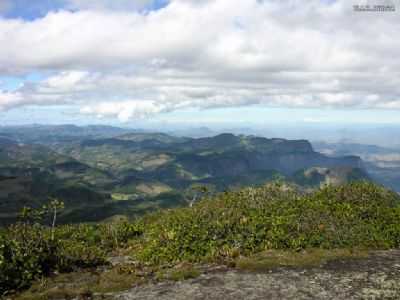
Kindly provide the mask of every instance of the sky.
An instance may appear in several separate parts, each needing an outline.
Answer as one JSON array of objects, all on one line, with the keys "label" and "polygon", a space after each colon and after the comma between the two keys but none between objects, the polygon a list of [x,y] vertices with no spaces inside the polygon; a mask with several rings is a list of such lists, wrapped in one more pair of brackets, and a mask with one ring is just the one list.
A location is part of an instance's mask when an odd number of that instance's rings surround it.
[{"label": "sky", "polygon": [[[0,0],[0,125],[39,123],[66,123],[85,124],[100,123],[116,125],[148,126],[164,124],[226,124],[230,125],[303,123],[318,124],[400,124],[400,0],[308,0],[52,0]],[[363,12],[354,10],[354,5],[391,5],[396,11],[377,11]]]}]

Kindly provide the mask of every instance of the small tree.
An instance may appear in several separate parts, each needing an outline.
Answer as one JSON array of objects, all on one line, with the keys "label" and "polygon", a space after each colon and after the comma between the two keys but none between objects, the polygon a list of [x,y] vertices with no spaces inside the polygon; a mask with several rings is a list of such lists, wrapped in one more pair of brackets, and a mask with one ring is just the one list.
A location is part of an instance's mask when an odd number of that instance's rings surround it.
[{"label": "small tree", "polygon": [[64,210],[64,202],[54,198],[49,201],[49,203],[44,205],[40,208],[36,209],[29,207],[25,207],[21,210],[20,214],[20,218],[24,224],[39,224],[43,223],[44,219],[47,217],[49,217],[51,221],[51,240],[54,240],[54,236],[57,218],[59,211]]},{"label": "small tree", "polygon": [[51,240],[54,240],[54,236],[58,212],[64,209],[64,202],[61,201],[57,199],[52,199],[48,205],[44,205],[43,208],[51,218],[52,222],[51,223]]}]

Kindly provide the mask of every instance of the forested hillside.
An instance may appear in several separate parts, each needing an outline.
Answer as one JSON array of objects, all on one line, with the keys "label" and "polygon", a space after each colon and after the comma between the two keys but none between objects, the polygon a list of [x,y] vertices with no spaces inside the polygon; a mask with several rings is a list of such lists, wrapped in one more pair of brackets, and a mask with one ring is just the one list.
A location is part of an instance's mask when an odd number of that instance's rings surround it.
[{"label": "forested hillside", "polygon": [[198,139],[172,136],[162,133],[142,132],[112,127],[96,126],[82,127],[62,126],[5,127],[0,129],[0,223],[7,224],[15,221],[18,213],[24,206],[39,207],[50,198],[57,198],[64,202],[66,208],[60,216],[60,222],[67,223],[83,221],[88,222],[106,220],[110,218],[123,217],[133,218],[158,209],[188,205],[198,198],[201,190],[213,193],[249,186],[258,186],[270,181],[279,179],[298,185],[307,190],[329,184],[337,185],[356,180],[370,178],[364,170],[362,160],[355,156],[329,157],[315,151],[307,140],[266,139],[262,137],[226,134]]}]

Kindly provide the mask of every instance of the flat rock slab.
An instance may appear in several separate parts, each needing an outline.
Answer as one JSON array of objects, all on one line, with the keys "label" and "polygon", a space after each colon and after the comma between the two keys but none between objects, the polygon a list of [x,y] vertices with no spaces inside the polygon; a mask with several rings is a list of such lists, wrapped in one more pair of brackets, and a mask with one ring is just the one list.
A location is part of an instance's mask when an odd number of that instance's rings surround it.
[{"label": "flat rock slab", "polygon": [[197,278],[180,282],[166,282],[140,286],[114,296],[115,299],[123,300],[154,299],[198,300],[203,299],[211,300],[236,299],[266,299],[270,300],[277,299],[342,299],[346,300],[353,299],[400,299],[400,250],[392,250],[390,251],[378,251],[371,254],[368,258],[332,261],[322,266],[313,268],[279,268],[261,273],[251,273],[238,270],[231,270],[206,273]]}]

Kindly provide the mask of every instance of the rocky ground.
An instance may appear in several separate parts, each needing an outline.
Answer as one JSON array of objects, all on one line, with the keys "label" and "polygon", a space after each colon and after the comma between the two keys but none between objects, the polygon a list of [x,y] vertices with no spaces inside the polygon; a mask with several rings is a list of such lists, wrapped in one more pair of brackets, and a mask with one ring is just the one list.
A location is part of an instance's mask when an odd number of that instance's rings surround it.
[{"label": "rocky ground", "polygon": [[113,295],[114,299],[122,300],[155,299],[161,300],[172,299],[181,300],[198,299],[216,300],[231,299],[281,299],[369,299],[400,299],[400,249],[390,251],[378,251],[365,258],[330,261],[322,266],[309,268],[278,268],[260,273],[248,272],[226,269],[215,269],[209,270],[197,278],[178,282],[166,282],[149,284],[136,287],[128,291]]}]

